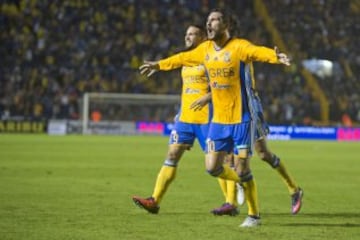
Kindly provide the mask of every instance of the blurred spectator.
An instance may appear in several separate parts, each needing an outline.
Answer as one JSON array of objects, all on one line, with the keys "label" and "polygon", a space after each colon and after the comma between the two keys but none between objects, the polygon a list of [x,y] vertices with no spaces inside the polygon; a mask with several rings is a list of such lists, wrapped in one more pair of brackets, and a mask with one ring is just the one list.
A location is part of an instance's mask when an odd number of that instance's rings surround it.
[{"label": "blurred spectator", "polygon": [[294,55],[295,59],[324,59],[332,61],[337,69],[332,77],[318,78],[320,85],[324,91],[329,101],[330,107],[330,120],[335,123],[344,124],[343,120],[343,116],[353,121],[358,121],[357,116],[360,105],[360,81],[358,77],[360,73],[360,54],[358,45],[360,41],[360,2],[355,0],[346,0],[342,1],[330,0],[323,1],[315,0],[306,1],[296,0],[284,0],[280,1],[263,1],[269,10],[275,23],[289,47],[289,51]]},{"label": "blurred spectator", "polygon": [[[239,19],[239,35],[261,45],[274,46],[261,20],[256,17],[253,10],[253,1],[249,0],[238,1],[234,0],[215,1],[211,0],[183,0],[179,1],[159,0],[150,1],[130,0],[117,1],[63,0],[52,1],[36,0],[21,0],[15,1],[5,0],[0,3],[0,53],[2,60],[0,67],[0,115],[2,119],[19,118],[38,120],[54,118],[63,119],[79,119],[80,101],[84,92],[148,93],[155,94],[180,94],[181,82],[178,71],[157,74],[154,79],[149,80],[140,75],[137,70],[143,60],[164,58],[183,47],[183,32],[190,23],[204,24],[206,15],[210,9],[215,7],[230,6]],[[360,121],[359,82],[357,78],[359,74],[360,54],[356,51],[359,40],[359,4],[355,1],[320,1],[281,0],[277,1],[264,1],[272,14],[294,58],[294,68],[285,72],[282,67],[269,67],[264,64],[258,64],[255,68],[257,87],[263,100],[269,123],[310,124],[320,120],[319,104],[314,100],[298,70],[297,63],[304,58],[315,57],[341,61],[346,75],[320,82],[326,91],[331,107],[330,119],[341,124],[341,116],[346,113],[354,121]],[[134,119],[138,118],[137,113],[131,115],[124,108],[113,106],[105,112],[103,118],[120,119],[124,117]],[[165,120],[173,110],[152,114],[147,114],[148,109],[143,111],[149,118]],[[345,78],[352,75],[351,81]]]}]

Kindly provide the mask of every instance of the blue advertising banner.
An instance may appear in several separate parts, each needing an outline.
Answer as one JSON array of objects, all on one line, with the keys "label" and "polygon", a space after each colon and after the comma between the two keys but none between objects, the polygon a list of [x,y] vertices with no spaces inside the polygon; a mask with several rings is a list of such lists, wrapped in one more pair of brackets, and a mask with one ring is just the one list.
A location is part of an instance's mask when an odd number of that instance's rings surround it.
[{"label": "blue advertising banner", "polygon": [[269,139],[285,140],[296,139],[318,140],[351,141],[360,141],[360,128],[330,127],[324,127],[302,126],[288,126],[284,125],[282,126],[270,126],[270,133],[268,136]]},{"label": "blue advertising banner", "polygon": [[[268,135],[268,139],[279,140],[295,140],[299,139],[310,140],[320,140],[343,141],[360,141],[360,128],[329,127],[302,126],[275,125],[270,125],[270,134]],[[138,134],[143,134],[169,135],[173,127],[173,123],[156,122],[136,122],[136,130]]]},{"label": "blue advertising banner", "polygon": [[336,140],[337,134],[337,129],[334,127],[323,127],[301,126],[289,126],[284,125],[280,126],[270,126],[270,134],[268,135],[268,139],[286,140],[295,139],[303,139],[324,140]]}]

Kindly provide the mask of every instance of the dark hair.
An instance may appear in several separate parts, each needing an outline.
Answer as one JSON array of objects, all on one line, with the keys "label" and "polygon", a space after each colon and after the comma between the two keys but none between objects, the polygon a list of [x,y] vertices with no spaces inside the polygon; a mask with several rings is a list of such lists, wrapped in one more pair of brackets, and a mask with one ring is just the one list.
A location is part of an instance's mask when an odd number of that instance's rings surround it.
[{"label": "dark hair", "polygon": [[[206,39],[207,38],[207,34],[206,30],[204,26],[200,24],[198,24],[194,23],[196,24],[191,24],[186,27],[187,30],[190,27],[194,27],[198,29],[199,31],[199,33],[202,39]],[[175,54],[186,51],[192,50],[194,47],[195,46],[191,46],[190,48],[185,47],[184,49],[184,47],[178,48],[174,50],[174,54]]]},{"label": "dark hair", "polygon": [[187,27],[191,27],[191,26],[196,28],[199,29],[200,36],[203,38],[206,38],[207,35],[206,30],[204,26],[199,24],[191,24]]},{"label": "dark hair", "polygon": [[214,8],[209,13],[209,15],[214,12],[218,12],[222,14],[222,18],[223,22],[227,25],[231,36],[237,35],[237,30],[238,20],[236,16],[234,15],[230,9],[226,9]]}]

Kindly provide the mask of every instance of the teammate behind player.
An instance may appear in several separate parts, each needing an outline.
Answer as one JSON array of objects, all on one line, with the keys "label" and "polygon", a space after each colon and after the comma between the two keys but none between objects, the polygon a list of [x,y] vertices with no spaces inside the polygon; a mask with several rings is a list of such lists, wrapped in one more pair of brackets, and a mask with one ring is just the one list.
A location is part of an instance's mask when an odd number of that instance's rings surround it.
[{"label": "teammate behind player", "polygon": [[[168,151],[166,159],[158,175],[152,195],[148,198],[142,198],[134,195],[133,201],[139,206],[151,213],[157,214],[160,207],[159,205],[168,187],[175,178],[178,164],[184,152],[192,147],[196,137],[203,151],[205,151],[206,139],[208,131],[209,119],[211,109],[210,105],[198,111],[194,111],[189,107],[195,100],[205,95],[209,92],[208,80],[206,77],[204,65],[199,64],[189,67],[182,67],[181,74],[183,83],[181,97],[181,108],[175,120],[174,128],[171,133],[169,141]],[[195,47],[206,39],[206,34],[205,29],[197,25],[190,25],[187,29],[185,37],[185,44],[187,51]]]},{"label": "teammate behind player", "polygon": [[[255,114],[258,116],[256,124],[256,133],[255,150],[260,159],[267,163],[275,170],[276,170],[287,187],[289,193],[291,197],[291,213],[295,215],[300,211],[302,204],[303,191],[297,184],[288,171],[284,164],[277,155],[271,152],[267,145],[267,136],[269,132],[269,128],[264,118],[262,105],[260,99],[258,95],[252,87],[253,94],[252,95],[252,99],[249,99],[249,102],[251,102],[254,108]],[[226,187],[222,187],[223,192],[226,197],[226,201],[233,196],[233,191],[235,191],[233,184],[223,180],[224,179],[219,179],[220,186],[226,184]],[[223,204],[222,206],[218,208],[213,210],[213,212],[221,212],[223,209],[227,211],[229,208],[224,209]]]},{"label": "teammate behind player", "polygon": [[[258,116],[256,125],[255,150],[260,159],[267,163],[275,170],[276,170],[287,187],[291,198],[291,213],[296,214],[300,211],[302,204],[303,191],[291,176],[283,163],[278,156],[271,152],[267,145],[267,136],[269,132],[269,128],[264,117],[261,101],[255,89],[255,81],[251,88],[253,92],[252,97],[248,102],[253,104],[255,113]],[[225,203],[218,208],[216,208],[211,211],[214,215],[231,215],[232,210],[237,208],[235,203],[237,202],[235,193],[236,191],[236,187],[233,181],[225,180],[218,177],[219,184],[225,197]],[[199,99],[194,102],[198,111],[207,104],[206,99],[210,100],[210,99],[203,97],[203,99]],[[229,156],[226,160],[226,164],[233,165],[233,160]],[[238,202],[242,202],[243,196],[237,196],[240,201]]]}]

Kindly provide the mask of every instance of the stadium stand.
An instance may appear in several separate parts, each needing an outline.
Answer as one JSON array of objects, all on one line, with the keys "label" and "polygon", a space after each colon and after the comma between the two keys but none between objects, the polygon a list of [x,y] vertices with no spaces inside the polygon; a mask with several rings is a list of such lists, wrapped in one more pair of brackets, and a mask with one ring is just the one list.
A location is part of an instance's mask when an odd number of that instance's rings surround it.
[{"label": "stadium stand", "polygon": [[[35,120],[55,118],[60,119],[80,119],[79,101],[84,92],[108,92],[131,93],[176,94],[180,92],[181,83],[179,72],[161,73],[150,81],[140,75],[137,69],[144,59],[159,59],[175,52],[183,46],[183,32],[188,25],[195,22],[204,24],[206,15],[210,9],[215,7],[230,6],[237,15],[239,26],[239,36],[246,38],[259,45],[275,46],[262,21],[254,12],[254,1],[248,0],[239,1],[233,0],[222,1],[218,4],[212,0],[184,0],[180,1],[158,0],[150,1],[130,0],[118,1],[62,0],[54,1],[32,0],[5,0],[0,2],[0,55],[2,59],[0,67],[0,119],[22,119]],[[285,0],[281,1],[264,1],[294,60],[292,68],[285,70],[282,66],[275,67],[257,63],[255,67],[258,88],[264,104],[268,121],[274,124],[321,124],[319,103],[313,96],[299,71],[301,60],[308,58],[321,58],[339,62],[340,73],[330,78],[317,78],[330,103],[330,121],[335,124],[342,124],[345,115],[353,122],[360,122],[360,94],[359,71],[360,57],[357,46],[359,42],[360,7],[357,1],[307,1]]]},{"label": "stadium stand", "polygon": [[309,1],[291,0],[281,1],[283,7],[279,7],[279,3],[275,1],[263,1],[272,15],[277,27],[287,41],[290,52],[295,54],[295,59],[326,59],[335,62],[334,76],[328,77],[316,77],[319,83],[326,95],[330,106],[330,120],[334,123],[340,122],[344,124],[343,120],[349,117],[352,121],[360,122],[360,83],[359,79],[360,59],[360,54],[358,46],[360,38],[360,2],[351,0],[339,1],[332,0],[322,1],[315,0]]}]

